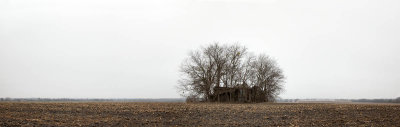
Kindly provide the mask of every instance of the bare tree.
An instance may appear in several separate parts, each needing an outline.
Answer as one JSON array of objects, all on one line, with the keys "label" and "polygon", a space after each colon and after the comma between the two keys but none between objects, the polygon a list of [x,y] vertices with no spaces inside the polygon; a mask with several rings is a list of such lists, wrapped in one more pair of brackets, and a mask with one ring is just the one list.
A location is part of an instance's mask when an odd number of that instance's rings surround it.
[{"label": "bare tree", "polygon": [[210,64],[212,63],[215,67],[214,73],[213,75],[215,76],[215,80],[214,82],[217,87],[220,87],[220,83],[222,75],[222,71],[224,68],[227,61],[226,52],[226,46],[223,46],[218,43],[213,43],[215,44],[212,44],[207,47],[203,48],[204,55],[209,59]]},{"label": "bare tree", "polygon": [[248,53],[250,54],[246,54],[246,57],[242,64],[240,68],[240,73],[238,74],[243,85],[246,85],[250,87],[256,86],[255,85],[256,80],[255,75],[255,69],[254,65],[256,58],[252,53]]},{"label": "bare tree", "polygon": [[273,101],[282,89],[282,84],[284,77],[281,70],[277,65],[277,64],[274,60],[267,56],[263,54],[260,54],[251,66],[255,72],[253,72],[255,76],[256,80],[255,81],[255,85],[257,85],[264,92],[266,101]]},{"label": "bare tree", "polygon": [[[182,79],[178,81],[180,82],[179,90],[187,96],[193,96],[202,97],[206,100],[208,100],[211,94],[211,90],[213,83],[215,79],[215,66],[216,66],[211,57],[205,55],[200,51],[194,51],[189,54],[189,58],[182,64],[180,70],[183,74]],[[184,92],[190,92],[185,94]]]},{"label": "bare tree", "polygon": [[227,59],[223,72],[223,79],[222,79],[225,86],[226,87],[231,87],[239,85],[240,81],[241,77],[240,72],[241,74],[241,67],[243,63],[242,62],[243,57],[247,54],[247,48],[238,44],[233,44],[235,45],[228,46],[226,49],[226,59]]}]

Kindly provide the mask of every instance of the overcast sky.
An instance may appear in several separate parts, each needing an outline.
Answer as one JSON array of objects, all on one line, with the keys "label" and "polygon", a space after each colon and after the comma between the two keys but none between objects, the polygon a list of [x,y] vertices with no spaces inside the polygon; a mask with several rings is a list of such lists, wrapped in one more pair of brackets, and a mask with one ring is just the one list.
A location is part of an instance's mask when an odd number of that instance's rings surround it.
[{"label": "overcast sky", "polygon": [[286,98],[400,98],[400,1],[396,0],[255,0],[145,0],[138,1],[125,0],[0,0],[0,97],[96,98],[175,98],[180,97],[175,88],[179,75],[179,66],[190,51],[213,42],[230,43],[238,42],[248,47],[249,51],[257,53],[265,53],[275,58],[286,76],[285,91],[279,97]]}]

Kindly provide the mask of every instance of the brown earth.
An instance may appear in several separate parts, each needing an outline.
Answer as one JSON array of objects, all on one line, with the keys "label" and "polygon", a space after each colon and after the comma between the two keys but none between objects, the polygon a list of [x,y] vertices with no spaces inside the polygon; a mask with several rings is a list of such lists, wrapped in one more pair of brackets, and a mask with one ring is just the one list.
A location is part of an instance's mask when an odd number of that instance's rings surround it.
[{"label": "brown earth", "polygon": [[233,104],[201,103],[194,104],[180,103],[134,103],[112,102],[89,102],[85,103],[77,102],[64,103],[45,102],[41,103],[37,102],[0,102],[0,126],[400,126],[400,105],[380,104],[343,104],[285,103]]}]

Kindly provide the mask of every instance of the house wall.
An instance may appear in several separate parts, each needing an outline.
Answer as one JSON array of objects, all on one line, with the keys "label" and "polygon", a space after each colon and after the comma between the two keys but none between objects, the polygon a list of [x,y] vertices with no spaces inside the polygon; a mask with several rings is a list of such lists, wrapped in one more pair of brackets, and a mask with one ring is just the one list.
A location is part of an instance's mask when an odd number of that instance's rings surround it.
[{"label": "house wall", "polygon": [[214,89],[214,97],[213,101],[216,102],[263,102],[263,99],[257,96],[257,92],[256,89],[250,88],[216,88],[218,89]]}]

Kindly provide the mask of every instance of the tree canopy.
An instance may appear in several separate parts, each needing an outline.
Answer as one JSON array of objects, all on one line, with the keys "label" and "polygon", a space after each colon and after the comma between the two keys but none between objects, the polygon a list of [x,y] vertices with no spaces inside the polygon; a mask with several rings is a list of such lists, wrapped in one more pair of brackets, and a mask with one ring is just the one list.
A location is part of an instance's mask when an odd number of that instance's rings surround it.
[{"label": "tree canopy", "polygon": [[210,101],[212,98],[214,93],[213,88],[218,87],[224,87],[228,88],[239,87],[257,88],[262,94],[258,95],[264,97],[263,101],[274,101],[279,94],[283,89],[284,77],[283,72],[278,66],[277,62],[266,54],[253,55],[255,53],[248,52],[247,48],[239,44],[231,44],[233,45],[214,43],[190,52],[188,56],[182,63],[180,67],[181,77],[179,84],[178,89],[182,96],[190,98],[197,98],[206,101]]}]

